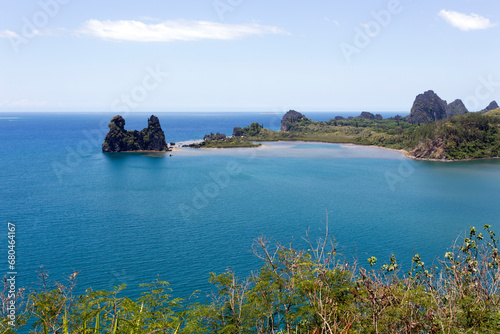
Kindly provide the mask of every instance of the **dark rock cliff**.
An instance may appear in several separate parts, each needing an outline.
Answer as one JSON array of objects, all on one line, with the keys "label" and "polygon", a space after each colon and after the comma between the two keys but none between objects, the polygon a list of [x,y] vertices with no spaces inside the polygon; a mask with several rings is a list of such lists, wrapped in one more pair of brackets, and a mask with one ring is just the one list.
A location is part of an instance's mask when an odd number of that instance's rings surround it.
[{"label": "dark rock cliff", "polygon": [[448,104],[446,110],[446,114],[447,118],[457,115],[462,115],[468,113],[468,111],[461,99],[458,99]]},{"label": "dark rock cliff", "polygon": [[291,126],[295,123],[296,123],[304,119],[306,119],[304,115],[294,110],[289,110],[283,117],[281,121],[281,131],[289,131]]},{"label": "dark rock cliff", "polygon": [[430,90],[424,93],[417,96],[415,100],[408,119],[409,123],[422,123],[424,124],[433,122],[447,117],[447,105],[446,101],[442,100],[434,91]]},{"label": "dark rock cliff", "polygon": [[110,129],[102,146],[102,151],[105,152],[141,151],[168,151],[168,147],[165,140],[165,136],[160,124],[158,117],[152,115],[148,120],[148,126],[141,131],[133,130],[128,131],[124,129],[125,121],[122,116],[119,115],[114,117],[108,125]]}]

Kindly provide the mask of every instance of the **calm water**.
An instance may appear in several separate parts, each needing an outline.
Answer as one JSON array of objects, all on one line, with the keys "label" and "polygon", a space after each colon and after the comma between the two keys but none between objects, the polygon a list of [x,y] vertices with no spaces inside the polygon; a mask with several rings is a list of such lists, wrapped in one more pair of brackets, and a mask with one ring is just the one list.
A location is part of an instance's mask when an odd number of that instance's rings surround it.
[{"label": "calm water", "polygon": [[[415,249],[428,264],[445,252],[457,237],[471,225],[479,227],[486,223],[499,230],[498,217],[500,213],[500,160],[454,163],[416,162],[403,158],[399,153],[383,149],[312,143],[272,143],[261,149],[239,150],[186,150],[174,153],[172,157],[143,154],[104,154],[99,150],[105,134],[99,124],[106,125],[113,114],[0,114],[0,216],[4,227],[0,234],[0,247],[5,250],[0,260],[2,273],[7,273],[7,221],[17,223],[17,256],[18,286],[37,286],[36,270],[42,265],[57,281],[76,270],[81,271],[78,282],[81,288],[108,289],[120,284],[129,285],[126,294],[133,297],[138,294],[138,284],[151,281],[158,277],[171,283],[176,296],[182,297],[197,289],[207,292],[209,272],[223,272],[228,266],[243,276],[261,265],[251,252],[252,241],[262,234],[284,242],[294,239],[299,246],[308,228],[314,238],[319,236],[328,212],[329,225],[346,257],[351,260],[356,255],[363,264],[369,256],[377,256],[380,264],[394,252],[401,262],[408,264]],[[280,114],[157,113],[169,142],[201,138],[206,133],[219,131],[231,134],[233,126],[245,126],[255,121],[274,129],[279,128]],[[143,129],[150,114],[131,114],[126,117],[126,128]],[[335,114],[305,114],[316,120],[327,120]]]}]

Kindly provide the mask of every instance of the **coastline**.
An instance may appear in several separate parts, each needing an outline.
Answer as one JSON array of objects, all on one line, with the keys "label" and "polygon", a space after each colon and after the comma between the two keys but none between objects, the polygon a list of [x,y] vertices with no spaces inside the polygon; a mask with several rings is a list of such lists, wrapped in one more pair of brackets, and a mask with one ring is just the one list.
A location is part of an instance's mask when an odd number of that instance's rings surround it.
[{"label": "coastline", "polygon": [[105,153],[154,153],[167,154],[167,153],[175,151],[175,149],[171,149],[167,151],[163,151],[145,150],[129,151],[125,151],[109,152],[102,152]]},{"label": "coastline", "polygon": [[[398,152],[406,158],[417,161],[442,162],[448,163],[457,162],[474,161],[485,160],[500,159],[500,157],[475,158],[459,159],[454,160],[446,159],[420,158],[415,157],[410,154],[410,152],[404,149],[398,149],[374,145],[366,145],[355,143],[350,143],[342,142],[342,143],[326,141],[312,140],[311,141],[300,139],[302,140],[281,140],[265,141],[267,140],[259,141],[253,141],[256,143],[271,143],[275,142],[277,143],[281,142],[286,143],[314,143],[333,144],[340,145],[343,147],[347,147],[351,146],[356,147],[370,147],[383,149]],[[241,147],[220,147],[198,148],[201,150],[214,150],[237,149],[266,148],[270,148],[271,146],[262,144],[261,146],[257,147],[239,146]],[[178,151],[179,149],[175,150]]]},{"label": "coastline", "polygon": [[454,160],[446,159],[442,159],[422,158],[418,158],[409,156],[409,158],[414,159],[412,160],[422,161],[441,162],[447,162],[445,163],[452,162],[460,162],[473,161],[492,160],[500,159],[500,157],[496,157],[478,158],[456,159]]}]

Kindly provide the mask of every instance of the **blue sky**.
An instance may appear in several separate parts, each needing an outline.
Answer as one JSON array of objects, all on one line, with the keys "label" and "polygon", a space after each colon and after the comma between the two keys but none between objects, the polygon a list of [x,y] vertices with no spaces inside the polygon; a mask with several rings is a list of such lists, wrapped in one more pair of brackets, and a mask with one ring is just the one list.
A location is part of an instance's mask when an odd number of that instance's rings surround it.
[{"label": "blue sky", "polygon": [[471,110],[483,109],[492,99],[500,100],[500,45],[499,41],[500,3],[496,0],[449,0],[445,1],[375,0],[342,1],[254,0],[121,0],[26,0],[20,1],[0,0],[0,111],[285,111],[292,108],[301,111],[409,111],[416,95],[430,89],[449,102],[460,97]]}]

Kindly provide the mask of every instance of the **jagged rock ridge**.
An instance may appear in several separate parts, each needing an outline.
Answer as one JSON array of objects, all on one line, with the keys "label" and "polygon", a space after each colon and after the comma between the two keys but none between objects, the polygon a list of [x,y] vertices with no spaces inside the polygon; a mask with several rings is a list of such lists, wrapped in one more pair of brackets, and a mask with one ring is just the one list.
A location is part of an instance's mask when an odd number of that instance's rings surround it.
[{"label": "jagged rock ridge", "polygon": [[468,113],[468,110],[460,99],[458,99],[449,104],[444,100],[442,100],[434,91],[430,90],[417,96],[412,107],[410,115],[408,117],[408,122],[413,123],[420,123],[425,124],[444,119],[457,115]]},{"label": "jagged rock ridge", "polygon": [[462,115],[468,113],[468,111],[461,99],[457,99],[451,103],[447,105],[446,112],[447,119],[448,118],[457,115]]},{"label": "jagged rock ridge", "polygon": [[495,100],[493,101],[484,109],[480,111],[478,112],[482,114],[483,114],[489,111],[494,110],[499,108],[499,107],[496,101]]},{"label": "jagged rock ridge", "polygon": [[108,125],[110,129],[102,146],[102,152],[145,151],[168,151],[168,147],[166,143],[165,136],[160,124],[158,117],[152,115],[148,120],[148,126],[139,132],[136,130],[124,130],[125,121],[122,116],[116,115]]},{"label": "jagged rock ridge", "polygon": [[434,91],[430,90],[424,93],[417,96],[412,107],[408,120],[411,123],[430,123],[441,119],[446,118],[446,113],[447,105],[446,101],[442,100]]}]

